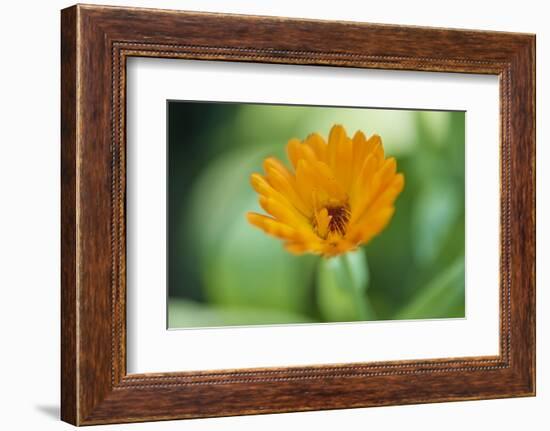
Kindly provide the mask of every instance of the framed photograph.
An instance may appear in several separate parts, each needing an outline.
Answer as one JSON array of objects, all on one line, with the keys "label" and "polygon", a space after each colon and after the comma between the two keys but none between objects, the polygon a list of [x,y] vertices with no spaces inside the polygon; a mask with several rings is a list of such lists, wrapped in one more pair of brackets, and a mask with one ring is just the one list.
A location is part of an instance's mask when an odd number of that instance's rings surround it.
[{"label": "framed photograph", "polygon": [[61,11],[62,89],[62,346],[61,419],[82,425],[528,396],[535,395],[535,35],[524,34],[81,5]]}]

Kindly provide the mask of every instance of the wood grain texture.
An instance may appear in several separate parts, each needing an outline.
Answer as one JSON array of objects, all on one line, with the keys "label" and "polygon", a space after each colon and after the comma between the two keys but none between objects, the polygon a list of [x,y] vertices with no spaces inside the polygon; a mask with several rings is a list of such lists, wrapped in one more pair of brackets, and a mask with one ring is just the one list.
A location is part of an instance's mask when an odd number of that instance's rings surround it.
[{"label": "wood grain texture", "polygon": [[77,61],[76,42],[76,8],[71,8],[61,15],[61,73],[62,77],[61,86],[61,253],[62,257],[61,276],[61,312],[62,316],[61,325],[61,417],[68,422],[76,423],[78,399],[77,390],[77,333],[76,264],[76,148],[76,65]]},{"label": "wood grain texture", "polygon": [[[535,395],[535,184],[534,100],[535,40],[534,35],[230,15],[78,5],[62,11],[62,389],[62,419],[75,425],[357,407]],[[125,324],[126,270],[125,248],[126,58],[138,56],[211,60],[493,74],[500,76],[501,134],[501,220],[501,265],[500,296],[500,356],[433,359],[429,360],[299,367],[126,375]]]}]

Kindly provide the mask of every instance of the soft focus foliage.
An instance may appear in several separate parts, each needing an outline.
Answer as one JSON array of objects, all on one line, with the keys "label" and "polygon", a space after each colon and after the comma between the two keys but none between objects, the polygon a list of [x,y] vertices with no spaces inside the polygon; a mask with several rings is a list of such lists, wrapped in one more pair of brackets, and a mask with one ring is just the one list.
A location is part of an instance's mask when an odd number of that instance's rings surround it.
[{"label": "soft focus foliage", "polygon": [[260,211],[255,194],[249,183],[250,173],[260,171],[263,158],[271,155],[286,161],[284,150],[288,140],[293,137],[303,139],[313,130],[326,136],[333,123],[343,124],[351,135],[360,128],[369,136],[375,133],[382,137],[386,154],[395,157],[400,171],[404,173],[407,184],[396,203],[396,212],[389,226],[351,259],[368,261],[368,305],[378,320],[464,317],[464,113],[278,106],[258,105],[169,102],[169,192],[168,268],[169,290],[169,327],[182,327],[344,321],[358,320],[358,312],[351,297],[333,281],[339,270],[338,263],[311,255],[295,256],[284,250],[280,242],[249,226],[244,215],[249,211]]}]

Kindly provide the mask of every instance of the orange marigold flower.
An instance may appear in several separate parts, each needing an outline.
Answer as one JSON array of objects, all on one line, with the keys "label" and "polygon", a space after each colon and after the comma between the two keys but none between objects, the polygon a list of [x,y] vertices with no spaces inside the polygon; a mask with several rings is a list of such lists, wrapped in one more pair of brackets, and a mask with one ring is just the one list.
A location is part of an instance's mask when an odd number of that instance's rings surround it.
[{"label": "orange marigold flower", "polygon": [[292,138],[287,145],[287,155],[294,169],[290,170],[276,158],[270,157],[264,160],[265,175],[255,173],[251,175],[252,186],[259,195],[260,205],[270,216],[251,212],[247,214],[248,221],[268,234],[283,240],[287,250],[295,254],[312,253],[330,257],[345,253],[367,243],[384,229],[394,214],[394,203],[404,186],[404,175],[396,172],[396,162],[393,157],[385,158],[382,142],[378,134],[368,138],[359,130],[351,139],[341,125],[334,125],[329,134],[328,143],[317,133],[310,134],[304,141]]}]

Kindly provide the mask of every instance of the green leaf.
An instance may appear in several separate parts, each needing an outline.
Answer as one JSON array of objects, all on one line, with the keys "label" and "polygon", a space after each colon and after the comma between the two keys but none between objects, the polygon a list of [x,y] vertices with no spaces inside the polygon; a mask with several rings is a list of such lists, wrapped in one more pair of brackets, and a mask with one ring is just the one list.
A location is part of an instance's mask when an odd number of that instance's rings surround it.
[{"label": "green leaf", "polygon": [[367,261],[363,251],[359,250],[335,257],[320,260],[317,270],[317,300],[320,311],[324,319],[328,321],[341,321],[372,320],[376,318],[366,295],[369,282],[369,275]]},{"label": "green leaf", "polygon": [[433,263],[442,252],[445,238],[456,223],[460,213],[459,200],[461,196],[455,185],[451,182],[437,182],[429,185],[421,189],[418,194],[412,216],[412,233],[415,246],[414,252],[416,260],[422,265],[428,265]]},{"label": "green leaf", "polygon": [[[181,251],[190,250],[196,255],[194,268],[203,298],[208,303],[222,307],[239,308],[270,309],[303,315],[312,314],[314,308],[310,301],[316,257],[311,255],[296,256],[285,250],[281,241],[262,232],[247,221],[246,215],[248,211],[263,212],[258,203],[258,196],[249,182],[250,173],[261,170],[261,162],[271,149],[276,155],[277,146],[267,144],[256,149],[228,151],[209,165],[198,178],[192,189],[191,201],[189,205],[190,217],[182,219],[182,223],[188,223],[182,230],[186,234],[180,243]],[[279,145],[281,152],[284,147]],[[185,291],[185,285],[180,290]]]},{"label": "green leaf", "polygon": [[442,272],[430,283],[417,294],[412,301],[396,314],[395,319],[447,318],[460,317],[464,317],[465,301],[464,262],[462,258],[460,258]]},{"label": "green leaf", "polygon": [[208,327],[254,325],[269,324],[310,323],[314,320],[303,315],[286,311],[248,307],[219,306],[203,304],[192,301],[172,298],[169,302],[168,307],[168,328],[174,329],[179,328]]},{"label": "green leaf", "polygon": [[310,255],[296,256],[286,251],[280,241],[266,235],[258,229],[250,225],[246,219],[244,209],[238,219],[227,221],[226,231],[221,235],[217,247],[211,251],[208,257],[204,259],[202,269],[202,279],[204,283],[204,291],[209,302],[222,306],[267,308],[299,313],[308,314],[307,301],[311,294],[311,286],[316,258]]}]

